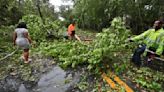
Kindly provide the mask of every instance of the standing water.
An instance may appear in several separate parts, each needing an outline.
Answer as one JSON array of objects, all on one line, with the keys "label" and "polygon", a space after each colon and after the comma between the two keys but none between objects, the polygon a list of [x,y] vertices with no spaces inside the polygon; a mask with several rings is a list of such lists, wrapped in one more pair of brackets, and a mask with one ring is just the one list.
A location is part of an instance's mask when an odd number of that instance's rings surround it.
[{"label": "standing water", "polygon": [[20,87],[19,86],[19,91],[17,92],[64,92],[66,91],[71,87],[77,83],[80,79],[80,73],[78,73],[76,72],[73,76],[72,74],[68,74],[68,75],[67,77],[67,73],[58,66],[55,66],[51,71],[46,74],[42,75],[37,85],[37,86],[32,89],[26,89],[26,88],[22,83]]}]

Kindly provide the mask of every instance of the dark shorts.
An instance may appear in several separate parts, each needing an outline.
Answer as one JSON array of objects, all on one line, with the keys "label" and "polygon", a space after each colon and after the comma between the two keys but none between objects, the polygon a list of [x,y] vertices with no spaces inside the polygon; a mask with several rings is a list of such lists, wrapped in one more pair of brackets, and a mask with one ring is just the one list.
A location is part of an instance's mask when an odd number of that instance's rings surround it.
[{"label": "dark shorts", "polygon": [[73,32],[69,35],[74,36],[75,36],[75,31],[71,31]]}]

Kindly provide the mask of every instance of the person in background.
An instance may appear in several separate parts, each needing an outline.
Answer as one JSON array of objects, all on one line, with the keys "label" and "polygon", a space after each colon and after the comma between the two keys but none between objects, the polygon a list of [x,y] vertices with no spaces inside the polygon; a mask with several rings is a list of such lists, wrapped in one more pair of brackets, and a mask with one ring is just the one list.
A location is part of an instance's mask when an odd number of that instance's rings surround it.
[{"label": "person in background", "polygon": [[80,38],[75,34],[75,21],[73,21],[68,27],[67,32],[68,38],[73,39],[75,38],[81,42]]},{"label": "person in background", "polygon": [[20,22],[15,30],[13,34],[13,38],[14,46],[16,45],[20,48],[23,49],[23,53],[22,58],[24,59],[24,63],[29,63],[30,59],[29,61],[29,53],[30,45],[32,41],[29,35],[29,33],[27,29],[26,23],[24,22]]},{"label": "person in background", "polygon": [[152,57],[159,56],[162,54],[164,47],[163,49],[164,43],[164,31],[162,27],[162,22],[158,20],[159,21],[155,21],[154,24],[153,28],[151,29],[149,29],[143,33],[139,35],[132,38],[127,39],[130,41],[130,42],[142,40],[143,41],[143,45],[137,48],[134,53],[132,57],[132,62],[136,63],[135,64],[140,66],[141,64],[141,54],[146,53],[145,55],[148,55],[148,53],[144,51],[147,49],[151,50],[151,51],[155,52],[154,55],[151,55],[150,60],[148,57],[147,61],[150,61],[154,58]]}]

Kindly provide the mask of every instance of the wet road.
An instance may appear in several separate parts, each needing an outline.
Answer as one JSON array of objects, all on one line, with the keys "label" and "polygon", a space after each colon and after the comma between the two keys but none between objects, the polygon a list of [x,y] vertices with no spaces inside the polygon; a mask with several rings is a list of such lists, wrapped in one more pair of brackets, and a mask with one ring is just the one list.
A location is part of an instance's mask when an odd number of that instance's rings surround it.
[{"label": "wet road", "polygon": [[80,78],[80,73],[70,74],[72,73],[68,74],[58,66],[55,66],[51,71],[41,76],[41,77],[38,83],[37,82],[37,86],[31,89],[27,89],[24,85],[25,84],[21,84],[21,86],[19,88],[18,92],[63,92],[67,91],[67,90],[78,82]]}]

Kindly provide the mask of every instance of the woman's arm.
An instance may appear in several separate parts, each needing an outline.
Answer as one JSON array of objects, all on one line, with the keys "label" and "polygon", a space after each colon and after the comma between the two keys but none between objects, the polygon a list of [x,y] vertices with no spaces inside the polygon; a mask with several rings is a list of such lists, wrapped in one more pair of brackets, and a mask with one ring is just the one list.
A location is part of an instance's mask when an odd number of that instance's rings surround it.
[{"label": "woman's arm", "polygon": [[24,32],[25,39],[26,37],[31,45],[32,41],[28,33],[29,32]]},{"label": "woman's arm", "polygon": [[17,35],[15,31],[13,34],[13,41],[14,45],[16,45],[16,41]]}]

